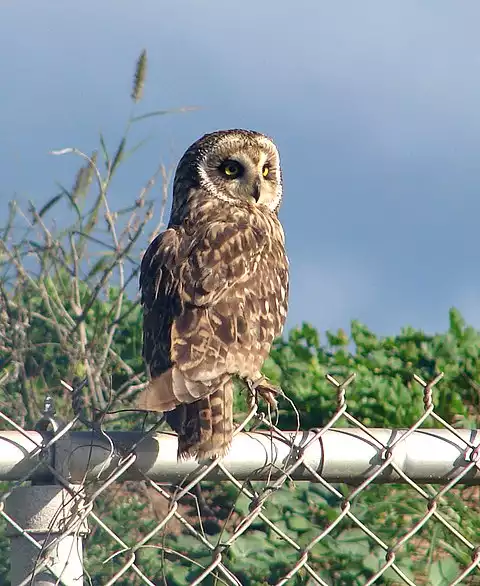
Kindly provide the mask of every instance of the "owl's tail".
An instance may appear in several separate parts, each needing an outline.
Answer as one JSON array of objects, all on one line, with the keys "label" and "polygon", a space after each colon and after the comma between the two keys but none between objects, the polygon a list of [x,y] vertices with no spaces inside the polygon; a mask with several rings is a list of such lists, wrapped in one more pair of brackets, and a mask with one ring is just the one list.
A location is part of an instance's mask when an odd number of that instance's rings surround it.
[{"label": "owl's tail", "polygon": [[192,403],[179,405],[172,411],[166,413],[167,421],[178,435],[178,459],[195,457],[199,460],[225,455],[230,447],[233,435],[233,383],[230,377],[225,376],[218,379],[218,385],[213,393]]},{"label": "owl's tail", "polygon": [[192,381],[175,368],[168,370],[158,377],[153,378],[141,395],[138,402],[139,407],[151,411],[164,412],[168,423],[178,435],[178,459],[195,457],[199,460],[225,455],[231,443],[233,432],[233,383],[229,374],[224,374],[212,380],[204,381]]}]

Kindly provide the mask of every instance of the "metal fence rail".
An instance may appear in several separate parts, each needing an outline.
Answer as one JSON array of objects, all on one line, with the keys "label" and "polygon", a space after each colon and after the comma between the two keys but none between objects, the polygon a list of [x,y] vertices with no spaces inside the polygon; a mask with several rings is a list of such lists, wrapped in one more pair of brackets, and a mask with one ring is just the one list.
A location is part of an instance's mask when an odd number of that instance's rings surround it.
[{"label": "metal fence rail", "polygon": [[[480,444],[480,431],[456,429],[454,434],[449,429],[406,430],[370,429],[366,432],[360,429],[341,428],[314,431],[254,432],[243,432],[235,437],[228,455],[222,461],[222,465],[211,467],[205,479],[226,480],[233,475],[238,480],[264,481],[278,480],[290,469],[289,477],[294,480],[317,480],[317,476],[330,483],[358,484],[367,480],[377,483],[407,483],[409,479],[420,484],[431,483],[446,485],[452,481],[480,485],[480,471],[475,463],[476,453],[472,447]],[[108,440],[101,433],[79,431],[53,442],[48,451],[37,451],[45,439],[51,442],[54,436],[50,433],[7,431],[0,433],[0,480],[6,481],[19,480],[28,475],[30,480],[38,483],[50,477],[49,469],[67,456],[66,468],[70,482],[79,483],[85,480],[101,480],[115,474],[126,454],[132,454],[134,463],[117,476],[117,481],[142,480],[146,475],[155,482],[174,483],[197,473],[200,466],[193,460],[177,461],[177,439],[175,434],[157,432],[148,436],[135,432],[108,432]],[[296,466],[301,457],[301,464]]]},{"label": "metal fence rail", "polygon": [[[123,560],[102,583],[112,585],[129,576],[130,582],[149,584],[170,583],[159,576],[150,576],[142,567],[140,551],[153,545],[164,555],[174,556],[199,568],[190,584],[211,583],[244,584],[230,567],[229,549],[249,535],[253,526],[272,533],[295,552],[294,560],[282,577],[273,581],[267,576],[265,583],[331,585],[322,574],[322,563],[313,555],[316,547],[325,542],[345,523],[359,531],[373,546],[383,551],[383,560],[364,583],[424,584],[403,569],[398,557],[407,543],[422,545],[419,535],[433,521],[448,534],[454,548],[457,543],[469,556],[454,577],[445,578],[444,584],[480,583],[478,542],[462,531],[461,520],[455,519],[442,505],[445,496],[464,485],[480,486],[478,455],[480,448],[480,431],[454,428],[435,413],[431,392],[440,377],[428,383],[416,377],[424,392],[425,413],[411,428],[401,430],[369,429],[348,413],[345,392],[353,377],[342,383],[332,377],[328,377],[337,394],[337,409],[329,424],[320,429],[305,431],[282,431],[254,406],[246,419],[260,428],[245,433],[246,420],[238,430],[229,453],[224,459],[198,463],[191,460],[176,462],[177,436],[167,433],[107,432],[95,424],[90,431],[74,431],[78,417],[65,425],[47,429],[48,415],[38,431],[25,431],[0,411],[0,416],[8,430],[0,432],[0,479],[10,484],[0,497],[0,514],[7,523],[11,547],[11,582],[13,586],[59,584],[79,586],[86,578],[83,555],[88,559],[89,551],[82,544],[91,526],[97,526],[117,547],[115,554]],[[167,503],[153,527],[132,543],[128,535],[120,535],[108,526],[96,509],[97,502],[118,483],[129,481],[142,484]],[[405,514],[402,530],[391,543],[366,525],[355,506],[357,499],[375,484],[406,485],[423,504],[420,515]],[[269,505],[287,484],[302,485],[303,481],[316,483],[334,503],[321,524],[312,523],[300,541],[277,520],[270,518]],[[186,513],[182,503],[207,480],[225,483],[233,487],[249,505],[240,513],[236,512],[227,530],[214,539]],[[208,557],[207,563],[190,558],[188,551],[175,551],[160,540],[174,521]],[[434,420],[437,428],[421,429],[427,419]],[[199,518],[204,513],[199,503]]]}]

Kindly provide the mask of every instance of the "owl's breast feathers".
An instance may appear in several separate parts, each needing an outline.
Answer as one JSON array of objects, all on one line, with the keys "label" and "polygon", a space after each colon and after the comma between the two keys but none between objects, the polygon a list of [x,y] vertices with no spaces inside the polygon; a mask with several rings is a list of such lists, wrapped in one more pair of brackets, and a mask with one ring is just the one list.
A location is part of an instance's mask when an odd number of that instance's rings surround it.
[{"label": "owl's breast feathers", "polygon": [[[220,387],[230,382],[230,375],[253,379],[259,376],[260,369],[269,352],[273,339],[280,334],[285,320],[288,300],[288,261],[285,253],[283,229],[275,214],[258,206],[249,204],[227,209],[207,200],[193,207],[180,226],[171,227],[154,239],[142,259],[140,282],[144,312],[144,341],[143,354],[150,371],[151,381],[143,396],[143,404],[153,411],[171,411],[181,404],[191,404],[210,395]],[[181,418],[187,418],[184,410]]]}]

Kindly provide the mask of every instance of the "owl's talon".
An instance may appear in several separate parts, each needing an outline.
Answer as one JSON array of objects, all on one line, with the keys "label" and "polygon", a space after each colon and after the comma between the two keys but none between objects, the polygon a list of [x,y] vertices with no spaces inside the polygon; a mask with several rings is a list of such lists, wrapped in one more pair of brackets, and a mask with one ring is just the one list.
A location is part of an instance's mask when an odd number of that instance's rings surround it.
[{"label": "owl's talon", "polygon": [[277,411],[278,405],[275,395],[282,395],[283,391],[278,387],[274,386],[266,377],[261,377],[254,381],[248,380],[247,382],[250,392],[249,405],[252,409],[257,401],[257,396],[260,395],[272,409],[272,410]]}]

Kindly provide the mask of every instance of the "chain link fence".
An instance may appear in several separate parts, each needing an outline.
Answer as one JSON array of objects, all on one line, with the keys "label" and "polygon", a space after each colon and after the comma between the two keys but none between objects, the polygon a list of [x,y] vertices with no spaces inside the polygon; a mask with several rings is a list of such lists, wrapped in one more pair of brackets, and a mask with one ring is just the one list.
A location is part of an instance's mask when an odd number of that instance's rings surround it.
[{"label": "chain link fence", "polygon": [[[302,432],[299,413],[297,430],[283,432],[256,401],[247,417],[237,429],[230,453],[223,459],[199,463],[192,460],[176,461],[176,435],[157,431],[158,425],[146,432],[106,431],[100,423],[83,421],[80,413],[66,425],[56,420],[53,405],[47,400],[44,415],[33,432],[25,430],[0,411],[4,431],[0,433],[1,514],[10,541],[11,585],[54,584],[216,584],[239,585],[259,582],[249,578],[260,563],[266,566],[263,584],[428,584],[480,584],[478,536],[465,528],[465,519],[478,514],[478,453],[480,444],[477,431],[454,428],[434,411],[434,389],[441,375],[428,382],[415,375],[416,382],[423,388],[424,414],[412,427],[402,430],[370,429],[348,412],[347,391],[355,376],[343,381],[327,376],[337,399],[337,411],[325,427]],[[369,523],[362,497],[378,485],[385,485],[375,523]],[[370,570],[348,579],[341,572],[341,559],[346,568],[360,557]],[[295,495],[309,487],[308,508],[295,505]],[[417,569],[434,561],[437,569],[435,581]],[[413,573],[403,562],[413,556],[420,562]],[[453,566],[447,562],[461,553],[465,562]],[[387,541],[384,528],[392,524],[392,513],[396,524]],[[448,495],[463,499],[461,508],[453,506]],[[117,516],[128,507],[129,522]],[[435,421],[435,429],[423,427],[427,419]],[[82,389],[71,389],[75,400]],[[275,561],[275,552],[280,552],[281,564]]]}]

